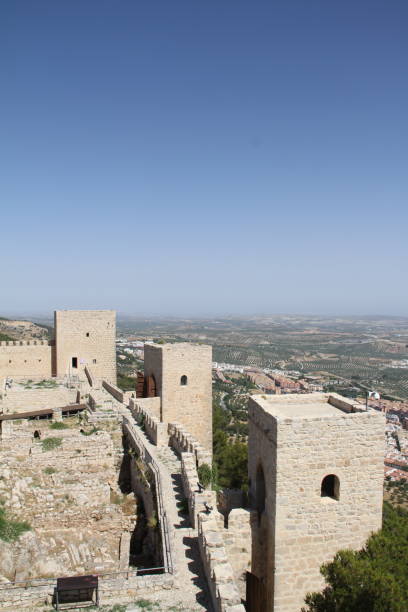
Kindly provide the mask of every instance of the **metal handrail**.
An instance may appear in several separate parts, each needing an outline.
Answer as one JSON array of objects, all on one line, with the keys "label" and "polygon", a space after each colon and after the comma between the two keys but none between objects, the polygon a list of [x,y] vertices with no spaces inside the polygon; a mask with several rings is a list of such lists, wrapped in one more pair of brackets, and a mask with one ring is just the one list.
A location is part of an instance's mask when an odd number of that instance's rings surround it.
[{"label": "metal handrail", "polygon": [[163,501],[161,477],[159,467],[154,459],[144,444],[143,440],[135,429],[134,426],[126,416],[123,417],[124,424],[134,440],[144,461],[149,465],[150,465],[154,474],[156,483],[156,493],[159,517],[161,517],[160,523],[162,528],[162,542],[163,558],[167,572],[173,573],[173,567],[170,543],[168,521],[167,514],[164,507]]}]

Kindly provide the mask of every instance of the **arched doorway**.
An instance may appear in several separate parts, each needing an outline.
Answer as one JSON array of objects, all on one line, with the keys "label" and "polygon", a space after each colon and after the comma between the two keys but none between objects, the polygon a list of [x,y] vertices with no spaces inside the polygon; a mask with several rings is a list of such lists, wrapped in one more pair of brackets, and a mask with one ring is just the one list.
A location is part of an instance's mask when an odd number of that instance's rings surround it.
[{"label": "arched doorway", "polygon": [[144,378],[144,391],[143,395],[145,398],[150,397],[156,397],[157,393],[156,383],[154,375],[150,375]]}]

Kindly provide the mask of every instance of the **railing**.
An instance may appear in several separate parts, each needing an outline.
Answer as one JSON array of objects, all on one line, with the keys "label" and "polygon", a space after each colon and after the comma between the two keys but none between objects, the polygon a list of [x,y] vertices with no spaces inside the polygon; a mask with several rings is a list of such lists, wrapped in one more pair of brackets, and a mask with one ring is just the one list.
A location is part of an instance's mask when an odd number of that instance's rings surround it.
[{"label": "railing", "polygon": [[163,502],[162,485],[159,467],[154,459],[146,447],[142,439],[128,418],[124,416],[123,419],[123,423],[128,433],[129,433],[137,447],[141,458],[146,464],[150,466],[154,474],[156,483],[156,494],[158,510],[158,516],[161,518],[160,523],[162,534],[162,548],[165,571],[169,573],[173,573],[173,567],[170,543],[170,539],[167,516]]},{"label": "railing", "polygon": [[[93,573],[93,575],[100,577],[98,578],[122,577],[126,579],[142,576],[149,572],[154,573],[161,571],[167,572],[165,566],[158,566],[160,567],[148,568],[139,568],[126,570],[115,572],[109,572]],[[3,583],[0,583],[0,591],[11,587],[22,588],[28,588],[43,587],[49,585],[53,585],[57,582],[57,577],[53,578],[37,578],[20,581],[11,581]],[[82,577],[79,574],[74,577]]]}]

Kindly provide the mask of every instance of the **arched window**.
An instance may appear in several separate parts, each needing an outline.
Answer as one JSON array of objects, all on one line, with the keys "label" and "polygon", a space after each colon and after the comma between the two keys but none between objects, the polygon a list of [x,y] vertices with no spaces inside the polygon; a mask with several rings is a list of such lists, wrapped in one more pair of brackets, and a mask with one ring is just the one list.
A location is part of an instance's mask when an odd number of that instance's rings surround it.
[{"label": "arched window", "polygon": [[258,519],[260,520],[261,515],[265,509],[265,503],[266,493],[264,472],[261,464],[257,467],[256,480],[256,487],[255,496],[256,508],[258,512]]},{"label": "arched window", "polygon": [[338,476],[331,474],[324,477],[321,484],[321,497],[329,497],[336,500],[339,500],[340,492],[340,482]]},{"label": "arched window", "polygon": [[185,375],[181,376],[180,383],[181,386],[186,386],[188,381],[187,377],[188,376]]},{"label": "arched window", "polygon": [[33,435],[34,439],[40,439],[41,437],[41,432],[37,430],[35,430]]}]

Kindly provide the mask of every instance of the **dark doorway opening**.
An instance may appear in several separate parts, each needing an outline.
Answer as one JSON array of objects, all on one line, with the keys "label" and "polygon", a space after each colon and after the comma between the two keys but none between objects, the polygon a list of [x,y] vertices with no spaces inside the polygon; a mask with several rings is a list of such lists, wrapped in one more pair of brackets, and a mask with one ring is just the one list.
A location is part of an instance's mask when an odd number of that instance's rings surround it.
[{"label": "dark doorway opening", "polygon": [[72,357],[72,368],[77,368],[78,366],[78,358],[76,357]]}]

